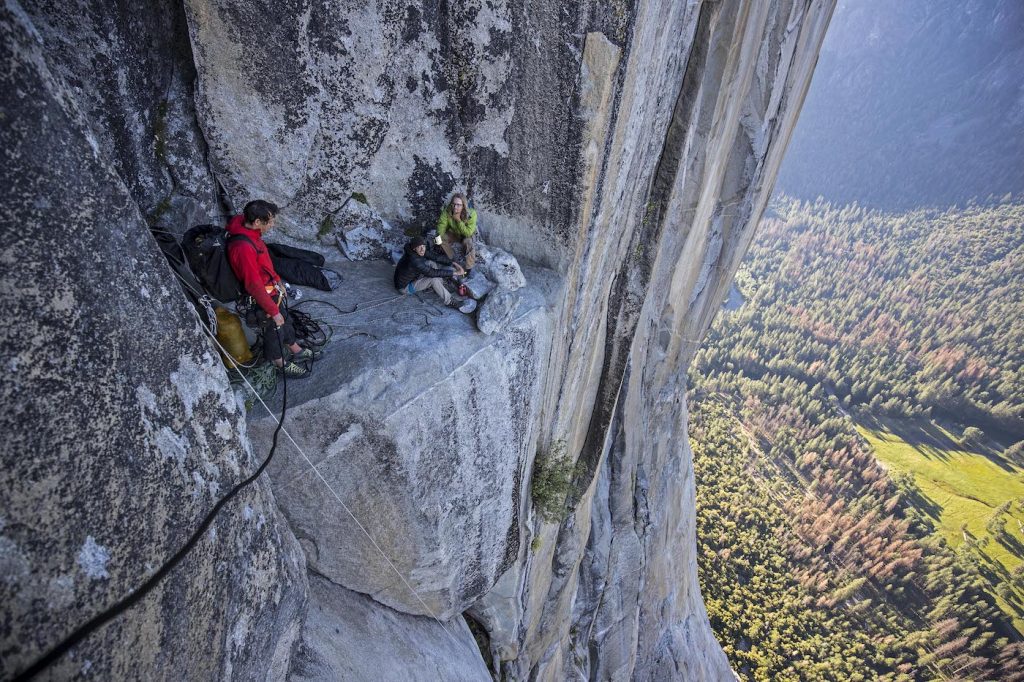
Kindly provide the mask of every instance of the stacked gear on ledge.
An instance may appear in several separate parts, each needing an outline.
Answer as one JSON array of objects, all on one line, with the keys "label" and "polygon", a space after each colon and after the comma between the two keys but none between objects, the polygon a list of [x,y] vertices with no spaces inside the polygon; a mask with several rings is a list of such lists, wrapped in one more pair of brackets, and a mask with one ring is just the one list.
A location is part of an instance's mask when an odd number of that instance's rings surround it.
[{"label": "stacked gear on ledge", "polygon": [[[338,273],[324,269],[324,256],[312,251],[263,242],[262,236],[272,225],[272,219],[254,229],[244,214],[231,217],[227,230],[211,225],[197,225],[186,232],[179,246],[170,231],[154,227],[152,231],[187,296],[202,315],[209,330],[219,340],[225,365],[230,368],[245,368],[253,373],[264,394],[275,389],[274,373],[261,372],[259,366],[265,361],[287,372],[293,379],[308,376],[312,363],[328,340],[328,336],[317,322],[306,314],[288,311],[287,298],[298,298],[301,292],[282,280],[277,271],[281,266],[296,283],[324,290],[336,289],[342,278]],[[273,343],[279,328],[290,341],[285,347],[292,357],[287,366],[283,361],[282,344]],[[250,349],[239,316],[258,332],[257,342]],[[274,321],[273,314],[288,315],[291,331],[275,324],[270,328],[266,320]],[[277,215],[267,207],[277,208],[269,202],[251,202],[246,208],[263,206],[265,213],[271,216]],[[238,315],[214,303],[218,301],[224,303],[234,302]],[[244,243],[245,249],[232,255],[232,244]],[[278,312],[271,314],[267,309],[267,300],[272,301]],[[252,294],[253,290],[260,293],[260,303]]]}]

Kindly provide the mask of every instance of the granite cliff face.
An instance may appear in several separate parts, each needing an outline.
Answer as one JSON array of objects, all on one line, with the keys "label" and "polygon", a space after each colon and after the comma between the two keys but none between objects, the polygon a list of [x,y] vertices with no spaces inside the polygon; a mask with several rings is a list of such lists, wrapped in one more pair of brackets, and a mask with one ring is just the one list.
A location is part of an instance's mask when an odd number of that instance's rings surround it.
[{"label": "granite cliff face", "polygon": [[[216,357],[167,272],[141,214],[138,201],[89,116],[88,105],[48,62],[44,41],[23,9],[7,4],[0,15],[4,95],[0,140],[6,157],[0,175],[8,194],[2,210],[5,244],[0,284],[15,324],[4,325],[5,369],[2,382],[4,446],[0,510],[0,600],[3,612],[0,640],[0,675],[8,679],[115,600],[123,598],[178,550],[220,496],[255,468],[255,458],[246,436],[245,413],[236,403]],[[57,680],[97,676],[109,679],[253,677],[285,674],[305,609],[307,581],[301,549],[279,515],[268,481],[260,481],[225,510],[181,566],[140,604],[78,646],[48,672]]]},{"label": "granite cliff face", "polygon": [[[449,192],[467,187],[480,213],[485,238],[526,262],[526,288],[511,292],[497,332],[483,336],[460,314],[408,297],[386,312],[334,320],[341,329],[312,380],[291,392],[287,442],[266,478],[223,511],[211,534],[148,600],[65,656],[54,675],[362,680],[374,672],[404,679],[650,679],[728,679],[731,673],[707,623],[696,580],[692,470],[686,436],[685,367],[722,299],[763,209],[808,85],[832,8],[832,0],[588,2],[334,3],[294,0],[267,5],[211,0],[160,3],[147,15],[99,2],[5,2],[0,20],[6,64],[0,137],[6,151],[4,224],[20,227],[5,243],[2,289],[30,330],[7,326],[8,370],[0,384],[7,407],[0,532],[4,611],[0,640],[4,676],[20,671],[72,628],[131,589],[174,551],[224,490],[251,471],[268,446],[273,423],[256,409],[246,424],[224,376],[147,232],[146,219],[178,229],[229,212],[257,195],[282,204],[282,233],[334,254],[334,218],[355,192],[396,227],[429,226]],[[563,444],[575,467],[562,521],[547,523],[531,508],[535,456]],[[338,296],[366,300],[391,293],[383,263],[339,264],[347,283]],[[462,613],[484,632],[482,657]]]}]

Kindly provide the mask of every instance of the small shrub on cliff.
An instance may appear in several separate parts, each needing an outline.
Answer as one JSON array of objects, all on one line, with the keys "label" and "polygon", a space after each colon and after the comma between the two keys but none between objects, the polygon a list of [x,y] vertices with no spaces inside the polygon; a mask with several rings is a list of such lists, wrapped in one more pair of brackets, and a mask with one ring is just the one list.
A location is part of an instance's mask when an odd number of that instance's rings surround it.
[{"label": "small shrub on cliff", "polygon": [[330,214],[326,214],[320,223],[317,234],[318,239],[320,239],[327,235],[333,228],[333,216]]},{"label": "small shrub on cliff", "polygon": [[573,465],[566,453],[566,444],[564,440],[556,440],[547,453],[538,453],[535,460],[531,494],[534,508],[544,522],[555,523],[562,521],[565,509],[565,500],[570,488],[573,469]]}]

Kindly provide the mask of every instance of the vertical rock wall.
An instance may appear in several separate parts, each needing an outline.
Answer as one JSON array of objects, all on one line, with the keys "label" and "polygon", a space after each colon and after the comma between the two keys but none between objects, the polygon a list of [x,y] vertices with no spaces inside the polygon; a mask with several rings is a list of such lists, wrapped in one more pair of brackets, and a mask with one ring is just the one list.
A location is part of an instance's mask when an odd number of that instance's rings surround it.
[{"label": "vertical rock wall", "polygon": [[[638,677],[727,678],[724,658],[712,642],[696,577],[692,463],[686,436],[685,371],[702,336],[717,310],[763,211],[809,81],[831,10],[830,3],[781,2],[702,6],[688,65],[648,202],[653,211],[650,242],[641,229],[629,246],[646,251],[637,258],[642,272],[650,263],[650,284],[637,323],[608,434],[600,477],[608,479],[608,503],[594,494],[594,516],[612,527],[611,540],[603,528],[591,535],[581,569],[597,579],[590,587],[617,587],[621,602],[593,590],[577,603],[577,632],[589,632],[575,641],[598,653],[607,649],[605,641],[636,643],[631,664]],[[592,671],[602,678],[620,670],[628,657],[614,654],[592,658]],[[622,285],[622,298],[612,294],[610,314],[619,308],[619,319],[631,323],[635,308],[627,301],[637,284]],[[618,282],[628,282],[629,260]],[[636,623],[621,616],[631,613],[636,603]]]},{"label": "vertical rock wall", "polygon": [[193,89],[195,74],[182,6],[170,0],[148,4],[145,12],[99,0],[32,0],[24,8],[41,43],[49,68],[64,84],[85,118],[84,124],[142,212],[148,219],[180,230],[198,222],[205,222],[221,213],[217,187],[207,162],[205,144],[196,122]]},{"label": "vertical rock wall", "polygon": [[187,0],[189,26],[198,72],[198,110],[215,169],[234,204],[261,194],[287,207],[281,227],[294,236],[311,240],[353,192],[363,193],[377,210],[399,225],[433,225],[443,201],[454,189],[468,189],[475,199],[489,240],[539,262],[560,263],[571,241],[582,122],[576,110],[583,34],[601,30],[620,42],[625,39],[631,14],[630,1],[576,3],[467,1],[419,3],[406,0],[342,1],[291,0],[267,6],[223,0]]},{"label": "vertical rock wall", "polygon": [[[483,600],[481,617],[501,612],[497,630],[514,633],[503,645],[517,653],[504,669],[515,676],[543,679],[727,679],[728,665],[711,634],[697,586],[693,510],[693,474],[686,437],[685,370],[700,337],[713,316],[760,217],[807,86],[832,8],[831,2],[728,3],[649,3],[639,5],[603,161],[593,187],[581,186],[579,195],[594,201],[580,206],[580,238],[568,272],[564,318],[568,330],[551,357],[547,410],[548,441],[565,440],[580,462],[566,520],[556,528],[535,521],[541,551],[524,559],[519,594]],[[599,107],[589,129],[604,129]],[[594,70],[587,74],[599,90]],[[651,92],[673,95],[652,99]]]},{"label": "vertical rock wall", "polygon": [[[50,64],[45,37],[18,4],[8,0],[0,10],[0,89],[4,93],[0,113],[0,183],[5,189],[0,215],[4,238],[0,286],[9,319],[2,332],[4,373],[0,379],[2,445],[0,460],[0,678],[12,678],[88,620],[138,587],[182,546],[221,495],[253,471],[263,454],[250,451],[243,416],[222,371],[146,228],[135,192],[146,193],[145,180],[134,177],[135,190],[122,180],[131,152],[119,159],[109,153],[107,124],[94,120],[80,93]],[[281,524],[270,488],[261,480],[229,504],[187,558],[148,597],[74,648],[45,673],[44,679],[250,679],[283,677],[304,609],[306,579],[301,551],[286,524]]]}]

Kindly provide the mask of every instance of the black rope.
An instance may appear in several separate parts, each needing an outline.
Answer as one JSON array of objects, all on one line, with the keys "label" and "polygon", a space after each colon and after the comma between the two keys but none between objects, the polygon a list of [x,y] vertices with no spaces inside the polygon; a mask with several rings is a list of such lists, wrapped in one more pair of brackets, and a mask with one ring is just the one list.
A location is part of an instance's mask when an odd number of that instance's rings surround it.
[{"label": "black rope", "polygon": [[[186,543],[146,581],[123,599],[109,607],[82,625],[28,668],[16,676],[14,680],[30,680],[55,662],[69,650],[97,630],[136,604],[147,594],[183,560],[209,528],[220,510],[241,490],[252,483],[262,474],[274,456],[278,441],[278,437],[285,420],[287,405],[287,378],[282,370],[283,394],[281,416],[273,434],[271,447],[266,458],[253,474],[239,483],[217,502]],[[283,354],[283,345],[280,338],[280,333],[276,332],[281,345]]]},{"label": "black rope", "polygon": [[308,346],[320,348],[326,345],[330,338],[330,334],[324,330],[318,321],[309,314],[297,309],[297,306],[288,306],[289,314],[291,318],[291,322],[297,338],[305,342]]},{"label": "black rope", "polygon": [[343,308],[329,301],[321,299],[304,299],[294,304],[290,309],[294,309],[307,304],[316,304],[326,306],[335,310],[337,316],[344,316],[356,314],[375,307],[403,299],[404,295],[397,294],[396,295],[377,300],[365,301],[355,304],[349,309]]},{"label": "black rope", "polygon": [[304,299],[292,305],[291,309],[293,310],[308,304],[317,304],[327,306],[334,309],[338,313],[341,315],[348,315],[358,313],[360,310],[360,305],[356,304],[349,310],[344,309],[332,302],[320,299]]}]

